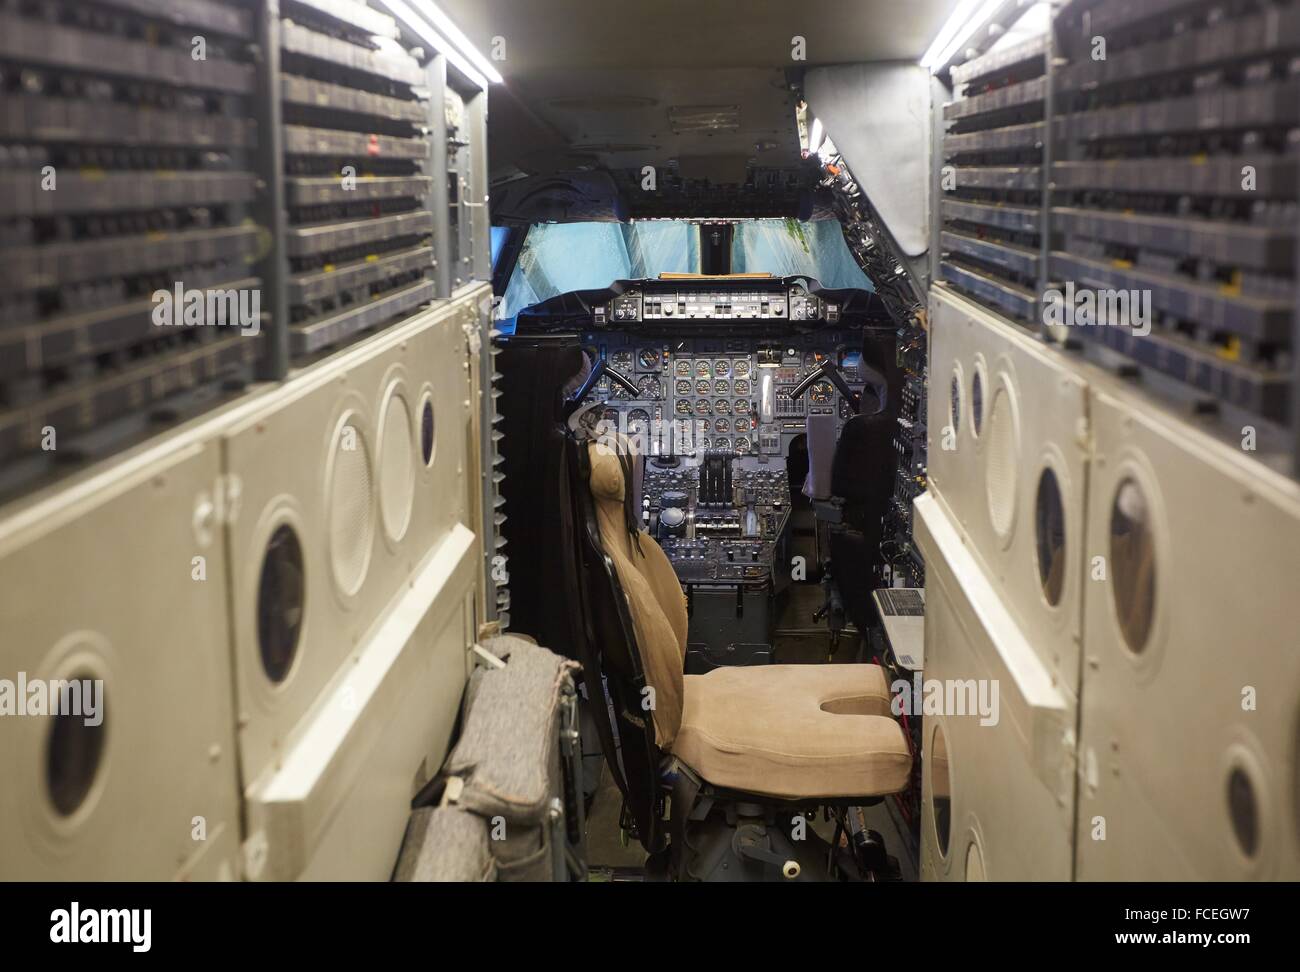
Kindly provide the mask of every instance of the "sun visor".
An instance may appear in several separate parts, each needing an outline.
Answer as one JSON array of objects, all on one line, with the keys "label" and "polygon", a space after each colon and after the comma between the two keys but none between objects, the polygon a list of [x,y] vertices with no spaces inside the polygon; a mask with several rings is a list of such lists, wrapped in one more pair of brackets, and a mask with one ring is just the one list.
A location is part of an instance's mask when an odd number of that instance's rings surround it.
[{"label": "sun visor", "polygon": [[809,69],[805,78],[805,91],[809,107],[843,156],[853,174],[904,254],[915,258],[928,250],[930,127],[929,73],[917,65],[901,63],[834,65]]}]

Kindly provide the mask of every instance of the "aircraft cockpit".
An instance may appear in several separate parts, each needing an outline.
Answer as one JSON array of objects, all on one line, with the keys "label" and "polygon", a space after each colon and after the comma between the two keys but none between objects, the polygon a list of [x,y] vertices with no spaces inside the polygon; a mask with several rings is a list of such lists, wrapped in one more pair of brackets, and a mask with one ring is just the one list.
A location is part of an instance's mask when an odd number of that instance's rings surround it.
[{"label": "aircraft cockpit", "polygon": [[[791,584],[791,506],[827,499],[831,461],[845,424],[859,416],[866,422],[890,409],[889,367],[880,357],[894,334],[876,296],[864,288],[827,289],[809,277],[667,275],[659,279],[613,281],[609,288],[559,295],[520,313],[510,345],[555,342],[558,334],[582,349],[582,369],[565,402],[567,416],[597,436],[628,441],[645,460],[635,502],[637,522],[660,544],[688,593],[693,621],[686,671],[705,671],[719,664],[751,664],[773,661],[773,612],[766,603]],[[878,459],[881,466],[894,466],[889,452]]]},{"label": "aircraft cockpit", "polygon": [[[555,490],[567,473],[558,440],[576,441],[624,461],[620,524],[637,547],[656,546],[684,598],[683,657],[678,672],[688,677],[731,668],[786,670],[791,663],[860,663],[874,660],[872,590],[881,587],[891,568],[879,556],[900,463],[896,440],[906,377],[898,365],[898,331],[870,279],[840,274],[832,259],[823,272],[835,285],[824,285],[815,266],[798,273],[759,272],[751,261],[696,266],[694,273],[670,270],[559,292],[514,310],[498,339],[501,432],[508,441],[530,445],[504,455],[507,520],[502,529],[512,546],[554,551],[571,542],[565,498],[585,488],[577,481]],[[575,643],[554,553],[530,562],[511,561],[511,622],[549,644]],[[839,255],[844,246],[838,222],[807,230],[817,241],[811,256]],[[915,855],[903,833],[884,841],[876,828],[898,828],[881,804],[872,839],[906,859]],[[776,224],[770,240],[788,238],[784,219],[726,223],[729,232],[744,237]],[[698,234],[701,253],[717,224],[683,219],[670,224]],[[623,798],[619,831],[646,835]],[[545,279],[549,268],[530,263],[532,281]],[[657,220],[652,232],[674,232]],[[857,664],[852,674],[879,669]]]},{"label": "aircraft cockpit", "polygon": [[[1300,602],[1284,593],[1300,572],[1300,0],[832,0],[635,4],[576,0],[0,0],[0,603],[0,882],[71,882],[48,893],[19,888],[11,924],[53,944],[148,936],[150,909],[122,908],[82,881],[1058,882],[1059,894],[1013,902],[1000,889],[937,902],[929,921],[963,943],[1015,912],[1058,947],[1065,893],[1073,944],[1158,920],[1163,942],[1239,941],[1259,926],[1208,914],[1255,901],[1126,889],[1082,896],[1059,882],[1300,879]],[[275,941],[302,896],[246,889],[233,925]],[[212,912],[187,894],[159,912],[160,950],[199,940]],[[402,928],[395,906],[425,918],[428,896],[375,896],[376,920],[352,914],[366,928]],[[458,894],[492,939],[503,911]],[[612,930],[626,938],[624,898],[607,899]]]}]

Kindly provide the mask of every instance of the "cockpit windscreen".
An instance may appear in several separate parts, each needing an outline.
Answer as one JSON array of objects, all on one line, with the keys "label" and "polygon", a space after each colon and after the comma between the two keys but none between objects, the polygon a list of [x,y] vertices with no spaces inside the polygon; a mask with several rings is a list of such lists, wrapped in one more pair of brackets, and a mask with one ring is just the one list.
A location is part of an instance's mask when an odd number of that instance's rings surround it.
[{"label": "cockpit windscreen", "polygon": [[[508,320],[526,308],[564,293],[608,287],[613,281],[653,279],[664,273],[700,273],[702,269],[698,222],[683,220],[643,220],[626,223],[604,222],[542,223],[531,226],[504,294],[500,316]],[[824,287],[875,290],[844,242],[842,228],[837,220],[758,219],[735,221],[731,247],[731,271],[735,273],[768,273],[775,277],[802,275],[818,280]]]}]

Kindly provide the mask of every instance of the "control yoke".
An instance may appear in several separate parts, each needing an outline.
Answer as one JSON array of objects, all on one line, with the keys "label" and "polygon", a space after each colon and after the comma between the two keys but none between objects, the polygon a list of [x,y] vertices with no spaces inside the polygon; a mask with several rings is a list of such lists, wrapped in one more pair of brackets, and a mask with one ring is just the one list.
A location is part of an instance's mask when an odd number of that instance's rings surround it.
[{"label": "control yoke", "polygon": [[567,403],[567,413],[572,413],[585,399],[592,389],[603,377],[607,376],[634,396],[639,395],[639,390],[634,382],[610,365],[603,357],[593,367],[586,381],[570,398]]},{"label": "control yoke", "polygon": [[851,389],[838,365],[831,358],[826,358],[787,393],[791,400],[799,399],[813,384],[823,379],[829,380],[849,404],[854,414],[858,414],[861,406],[860,396]]}]

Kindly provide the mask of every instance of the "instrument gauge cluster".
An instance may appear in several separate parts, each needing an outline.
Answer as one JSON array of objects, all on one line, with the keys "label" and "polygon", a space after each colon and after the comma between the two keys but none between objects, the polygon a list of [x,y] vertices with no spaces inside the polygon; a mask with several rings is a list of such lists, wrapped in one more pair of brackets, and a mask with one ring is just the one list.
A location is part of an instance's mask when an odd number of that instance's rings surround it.
[{"label": "instrument gauge cluster", "polygon": [[[666,418],[673,429],[673,450],[698,458],[706,449],[776,459],[785,456],[793,437],[804,431],[807,415],[835,416],[841,423],[852,417],[852,402],[841,395],[829,379],[819,379],[798,398],[790,398],[789,391],[826,360],[847,361],[854,348],[839,334],[822,337],[788,333],[761,340],[720,329],[716,336],[664,337],[649,345],[645,336],[590,336],[592,356],[603,357],[636,386],[631,393],[607,376],[594,387],[589,400],[606,404],[604,417],[636,434],[652,432]],[[860,367],[845,372],[850,388],[861,388]]]}]

